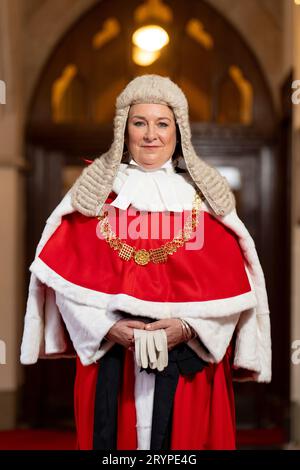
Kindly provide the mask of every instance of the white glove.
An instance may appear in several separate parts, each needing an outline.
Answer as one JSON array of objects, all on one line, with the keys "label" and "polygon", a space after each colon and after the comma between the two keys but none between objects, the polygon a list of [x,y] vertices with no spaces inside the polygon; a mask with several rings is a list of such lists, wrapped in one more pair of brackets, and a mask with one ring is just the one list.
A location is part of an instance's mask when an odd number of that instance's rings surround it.
[{"label": "white glove", "polygon": [[137,365],[144,368],[150,367],[152,369],[157,369],[161,372],[168,364],[168,356],[167,337],[164,329],[149,331],[137,329],[134,329],[135,347],[135,357]]},{"label": "white glove", "polygon": [[157,354],[157,358],[156,367],[158,371],[162,371],[168,364],[168,351],[167,336],[164,328],[159,330],[153,330],[155,343]]},{"label": "white glove", "polygon": [[147,344],[146,343],[147,339],[145,331],[140,329],[134,329],[135,351],[135,357],[137,365],[144,368],[148,368],[148,365]]}]

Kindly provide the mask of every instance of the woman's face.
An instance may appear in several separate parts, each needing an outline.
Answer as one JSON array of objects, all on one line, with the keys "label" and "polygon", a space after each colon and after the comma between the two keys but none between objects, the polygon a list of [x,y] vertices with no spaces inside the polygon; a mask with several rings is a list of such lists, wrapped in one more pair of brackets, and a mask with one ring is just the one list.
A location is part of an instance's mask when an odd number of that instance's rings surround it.
[{"label": "woman's face", "polygon": [[176,145],[176,126],[173,111],[167,105],[159,104],[135,104],[130,107],[127,123],[127,129],[125,141],[130,154],[137,163],[147,169],[153,169],[161,167],[174,153]]}]

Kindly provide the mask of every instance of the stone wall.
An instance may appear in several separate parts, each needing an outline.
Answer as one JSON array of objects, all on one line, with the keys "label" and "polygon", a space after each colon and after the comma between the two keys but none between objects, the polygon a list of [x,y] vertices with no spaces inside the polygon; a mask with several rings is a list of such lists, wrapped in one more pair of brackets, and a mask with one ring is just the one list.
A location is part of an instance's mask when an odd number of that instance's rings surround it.
[{"label": "stone wall", "polygon": [[21,29],[21,16],[18,0],[0,0],[0,78],[6,83],[6,91],[5,104],[0,104],[0,212],[1,216],[0,229],[0,330],[0,339],[5,347],[5,355],[0,362],[0,428],[14,427],[16,421],[17,399],[17,391],[21,381],[21,369],[19,363],[19,344],[20,332],[23,320],[23,280],[24,264],[23,260],[24,224],[24,213],[23,156],[22,152],[23,144],[22,129],[23,125],[24,105],[22,89],[22,54],[20,33]]}]

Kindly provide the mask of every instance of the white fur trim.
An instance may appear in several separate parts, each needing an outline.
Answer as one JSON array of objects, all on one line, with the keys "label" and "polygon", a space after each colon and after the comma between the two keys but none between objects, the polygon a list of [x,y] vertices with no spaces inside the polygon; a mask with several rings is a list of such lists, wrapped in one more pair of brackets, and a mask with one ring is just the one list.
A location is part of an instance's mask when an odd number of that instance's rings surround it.
[{"label": "white fur trim", "polygon": [[116,322],[122,318],[121,314],[113,313],[109,313],[99,307],[95,307],[79,304],[67,298],[56,291],[56,303],[60,311],[68,331],[74,347],[83,365],[89,365],[98,360],[113,346],[114,342],[105,341],[100,345],[108,331]]},{"label": "white fur trim", "polygon": [[240,314],[239,313],[226,317],[198,319],[190,318],[185,318],[186,321],[193,327],[204,346],[208,349],[209,353],[206,352],[196,338],[188,342],[188,345],[205,361],[218,363],[222,360],[232,337],[233,333],[239,319]]},{"label": "white fur trim", "polygon": [[233,297],[222,299],[208,301],[192,302],[156,302],[143,300],[124,294],[110,294],[99,292],[79,286],[66,280],[46,265],[40,258],[36,258],[29,269],[45,284],[66,297],[78,303],[96,307],[106,308],[108,312],[112,312],[120,310],[124,311],[132,315],[141,316],[148,316],[149,318],[160,319],[182,317],[203,318],[210,317],[217,318],[234,314],[252,307],[257,304],[255,293],[252,291]]},{"label": "white fur trim", "polygon": [[66,351],[67,347],[67,341],[64,333],[63,322],[61,315],[56,303],[55,291],[48,287],[46,287],[45,304],[45,355],[51,354],[55,354]]},{"label": "white fur trim", "polygon": [[24,321],[24,328],[21,349],[21,355],[20,360],[22,364],[31,364],[36,362],[43,347],[44,329],[44,287],[35,275],[31,275],[27,302],[26,313]]},{"label": "white fur trim", "polygon": [[156,377],[154,373],[149,374],[145,371],[141,371],[134,359],[135,369],[135,390],[134,388],[136,414],[137,422],[136,422],[138,446],[137,450],[150,450],[151,439],[153,407],[154,399],[155,381]]},{"label": "white fur trim", "polygon": [[242,381],[248,380],[267,383],[271,381],[271,346],[270,323],[270,319],[268,314],[262,315],[257,315],[253,309],[243,313],[241,320],[238,326],[238,330],[234,361],[234,367],[249,370],[249,375],[239,380]]}]

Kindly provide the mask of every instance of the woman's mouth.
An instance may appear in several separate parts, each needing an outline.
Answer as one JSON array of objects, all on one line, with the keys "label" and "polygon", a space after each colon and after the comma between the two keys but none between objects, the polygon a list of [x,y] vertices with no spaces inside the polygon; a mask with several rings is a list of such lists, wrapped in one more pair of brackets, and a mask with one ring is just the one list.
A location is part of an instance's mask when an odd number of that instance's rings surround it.
[{"label": "woman's mouth", "polygon": [[141,146],[144,148],[151,148],[149,149],[159,148],[159,146]]}]

